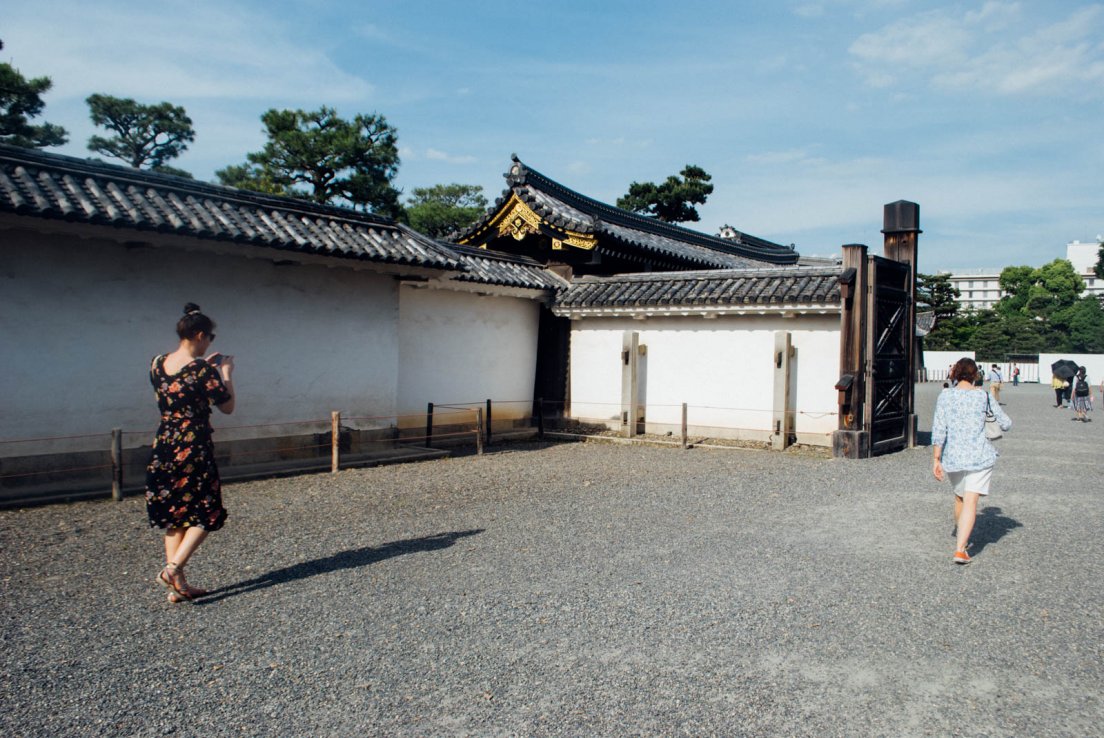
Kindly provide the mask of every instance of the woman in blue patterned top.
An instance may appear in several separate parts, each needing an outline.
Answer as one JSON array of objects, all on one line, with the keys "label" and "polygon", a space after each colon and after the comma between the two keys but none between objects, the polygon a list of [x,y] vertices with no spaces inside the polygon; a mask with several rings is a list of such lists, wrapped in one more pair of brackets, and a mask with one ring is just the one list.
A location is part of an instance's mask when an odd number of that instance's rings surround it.
[{"label": "woman in blue patterned top", "polygon": [[962,358],[953,367],[951,376],[952,386],[941,393],[937,401],[932,430],[933,474],[940,483],[946,478],[950,480],[955,497],[954,510],[956,525],[956,549],[952,560],[959,564],[968,564],[971,560],[966,550],[975,520],[977,504],[980,496],[988,495],[991,476],[998,453],[984,433],[986,409],[991,410],[1002,430],[1008,431],[1013,423],[996,402],[990,402],[988,393],[974,385],[979,373],[976,363],[972,359]]}]

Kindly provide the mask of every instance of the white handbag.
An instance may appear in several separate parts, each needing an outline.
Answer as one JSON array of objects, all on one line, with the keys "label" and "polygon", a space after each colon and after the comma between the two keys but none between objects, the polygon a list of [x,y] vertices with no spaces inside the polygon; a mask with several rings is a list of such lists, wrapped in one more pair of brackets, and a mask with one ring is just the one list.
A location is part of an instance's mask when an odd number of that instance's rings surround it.
[{"label": "white handbag", "polygon": [[987,404],[985,414],[984,432],[987,439],[992,440],[1002,439],[1003,433],[991,408],[988,394],[986,400]]}]

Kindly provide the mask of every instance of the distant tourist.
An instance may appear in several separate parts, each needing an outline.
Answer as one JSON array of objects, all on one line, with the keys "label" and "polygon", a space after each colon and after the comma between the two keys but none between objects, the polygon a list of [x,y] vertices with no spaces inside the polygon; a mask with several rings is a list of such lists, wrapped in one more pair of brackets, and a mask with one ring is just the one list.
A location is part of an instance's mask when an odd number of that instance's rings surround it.
[{"label": "distant tourist", "polygon": [[1020,368],[1013,363],[1012,372],[1013,386],[1018,388],[1020,377]]},{"label": "distant tourist", "polygon": [[1013,424],[997,402],[990,402],[988,392],[978,390],[975,383],[980,371],[972,359],[962,358],[954,365],[951,381],[956,384],[938,396],[932,428],[933,474],[938,481],[949,479],[955,496],[954,509],[956,547],[952,560],[957,564],[968,564],[971,560],[967,550],[976,515],[979,497],[988,495],[991,477],[998,454],[992,443],[986,438],[984,430],[987,410],[991,412],[1002,430],[1007,432]]},{"label": "distant tourist", "polygon": [[1051,386],[1055,393],[1055,398],[1056,402],[1054,407],[1057,408],[1062,407],[1064,403],[1065,390],[1068,386],[1068,382],[1056,374],[1053,374]]},{"label": "distant tourist", "polygon": [[1087,377],[1086,368],[1082,365],[1073,381],[1073,389],[1071,406],[1075,414],[1073,420],[1085,422],[1091,422],[1087,415],[1093,408],[1093,398],[1091,390],[1091,385]]},{"label": "distant tourist", "polygon": [[999,405],[1000,399],[1000,395],[1003,379],[1002,374],[999,369],[997,364],[992,364],[989,372],[990,392],[995,400]]},{"label": "distant tourist", "polygon": [[169,589],[168,598],[171,602],[191,600],[208,592],[188,585],[184,573],[185,565],[209,533],[220,529],[226,520],[209,419],[211,404],[227,415],[234,411],[235,397],[231,379],[234,367],[232,356],[215,353],[203,358],[215,339],[215,323],[201,312],[198,305],[188,303],[176,327],[180,345],[175,351],[155,357],[150,366],[150,379],[154,388],[161,417],[146,477],[147,511],[151,527],[164,528],[165,566],[158,575],[158,582]]}]

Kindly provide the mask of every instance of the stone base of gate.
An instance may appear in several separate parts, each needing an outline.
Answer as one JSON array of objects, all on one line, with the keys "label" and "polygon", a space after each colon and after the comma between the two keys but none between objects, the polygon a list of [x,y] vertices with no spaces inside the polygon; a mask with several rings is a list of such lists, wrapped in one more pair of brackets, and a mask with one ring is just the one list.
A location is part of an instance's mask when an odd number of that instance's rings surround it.
[{"label": "stone base of gate", "polygon": [[832,444],[833,456],[837,458],[848,458],[852,459],[871,458],[870,433],[866,431],[836,430],[832,435]]}]

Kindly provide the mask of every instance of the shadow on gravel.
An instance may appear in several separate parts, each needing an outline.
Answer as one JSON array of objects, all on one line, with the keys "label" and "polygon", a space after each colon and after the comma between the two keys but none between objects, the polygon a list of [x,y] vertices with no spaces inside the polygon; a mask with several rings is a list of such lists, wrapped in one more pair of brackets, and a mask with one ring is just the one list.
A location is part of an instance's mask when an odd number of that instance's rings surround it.
[{"label": "shadow on gravel", "polygon": [[366,566],[401,555],[438,550],[450,547],[460,539],[482,533],[484,529],[464,530],[411,539],[395,541],[378,546],[372,546],[344,551],[336,554],[268,572],[255,578],[235,583],[215,590],[193,603],[198,606],[213,604],[226,598],[321,574]]},{"label": "shadow on gravel", "polygon": [[980,511],[976,518],[975,525],[970,539],[972,546],[970,553],[974,555],[981,552],[988,544],[995,543],[1011,531],[1023,526],[1020,522],[1003,514],[1000,507],[987,507]]}]

